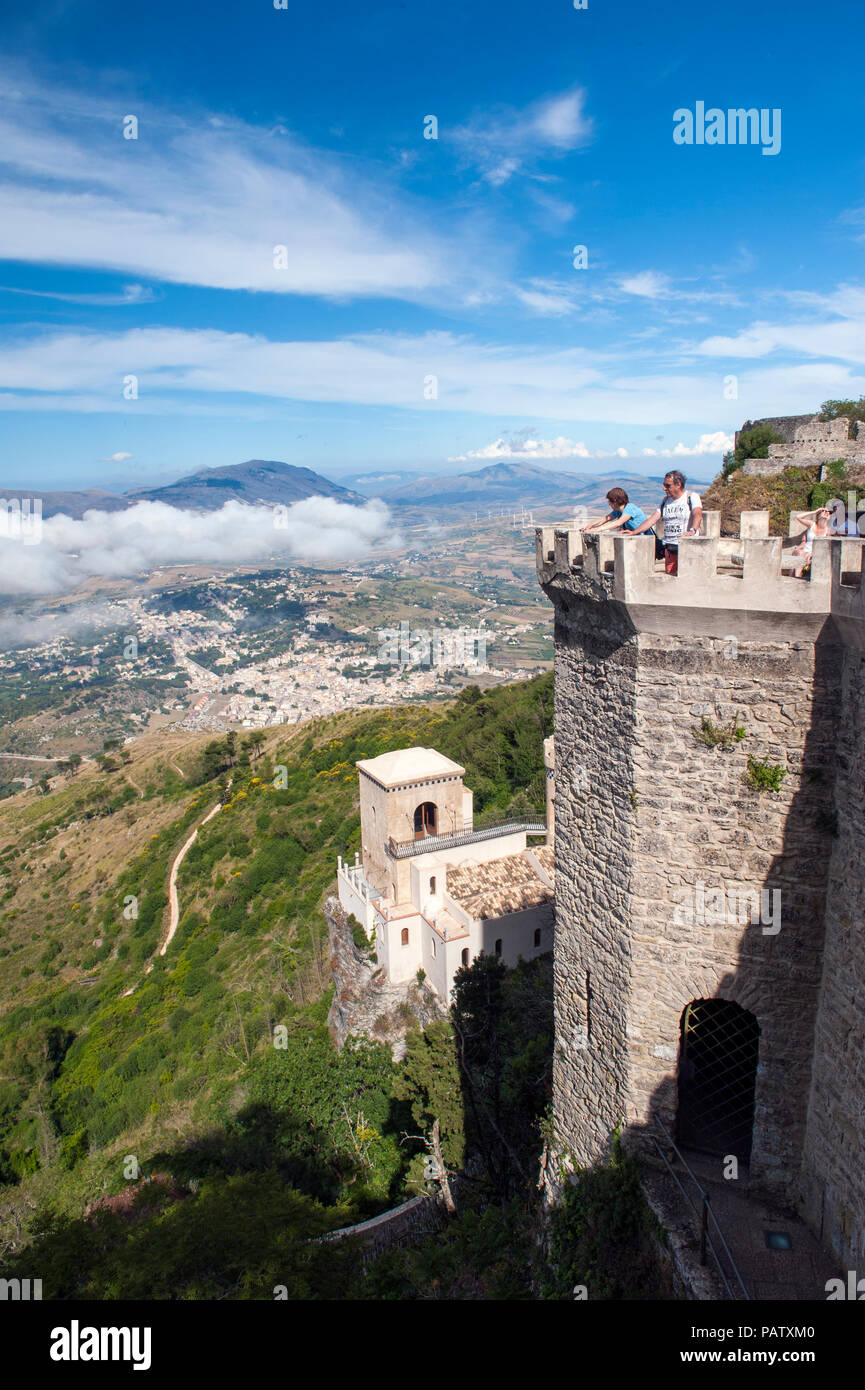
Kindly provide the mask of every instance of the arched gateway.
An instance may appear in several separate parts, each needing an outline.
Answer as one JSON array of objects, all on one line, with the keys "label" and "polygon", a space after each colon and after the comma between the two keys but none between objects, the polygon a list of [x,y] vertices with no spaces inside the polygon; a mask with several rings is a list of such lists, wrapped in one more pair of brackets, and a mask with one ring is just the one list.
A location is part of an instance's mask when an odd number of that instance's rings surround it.
[{"label": "arched gateway", "polygon": [[680,1145],[716,1154],[733,1155],[746,1162],[751,1152],[754,1115],[754,1102],[760,1031],[755,1016],[734,1002],[721,999],[697,999],[688,1004],[681,1017],[681,1041],[679,1059],[677,1132]]}]

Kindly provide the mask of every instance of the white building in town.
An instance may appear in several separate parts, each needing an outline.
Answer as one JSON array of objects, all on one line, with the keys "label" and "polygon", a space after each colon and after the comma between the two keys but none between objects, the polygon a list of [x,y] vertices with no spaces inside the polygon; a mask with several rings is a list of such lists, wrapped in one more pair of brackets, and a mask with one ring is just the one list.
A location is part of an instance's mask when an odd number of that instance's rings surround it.
[{"label": "white building in town", "polygon": [[[541,821],[510,821],[474,829],[472,792],[463,786],[464,768],[433,749],[414,747],[359,762],[362,855],[356,855],[354,866],[338,860],[339,898],[344,910],[360,920],[390,981],[409,981],[421,968],[443,1000],[449,1001],[455,972],[485,952],[499,955],[510,966],[553,949],[553,839]],[[545,742],[547,773],[547,823],[552,827],[552,739]],[[541,837],[530,849],[529,837]]]}]

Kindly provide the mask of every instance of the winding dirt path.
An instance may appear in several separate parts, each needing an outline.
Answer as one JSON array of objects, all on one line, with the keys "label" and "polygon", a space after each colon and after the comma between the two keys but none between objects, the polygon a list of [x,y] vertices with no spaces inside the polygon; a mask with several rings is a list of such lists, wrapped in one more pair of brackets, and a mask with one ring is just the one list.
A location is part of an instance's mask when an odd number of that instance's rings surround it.
[{"label": "winding dirt path", "polygon": [[175,933],[179,922],[179,903],[177,889],[177,876],[180,865],[197,837],[199,829],[210,821],[222,808],[219,801],[204,817],[195,828],[174,859],[170,872],[169,883],[169,902],[170,912],[168,929],[166,937],[158,952],[159,956],[164,956]]},{"label": "winding dirt path", "polygon": [[[156,954],[164,956],[176,932],[180,915],[177,887],[177,878],[180,865],[197,837],[199,829],[210,821],[222,808],[222,802],[217,802],[195,827],[173,860],[169,876],[169,920],[166,935]],[[125,989],[120,997],[127,997],[135,991],[136,983]],[[153,967],[152,957],[145,968],[144,974],[150,973]]]}]

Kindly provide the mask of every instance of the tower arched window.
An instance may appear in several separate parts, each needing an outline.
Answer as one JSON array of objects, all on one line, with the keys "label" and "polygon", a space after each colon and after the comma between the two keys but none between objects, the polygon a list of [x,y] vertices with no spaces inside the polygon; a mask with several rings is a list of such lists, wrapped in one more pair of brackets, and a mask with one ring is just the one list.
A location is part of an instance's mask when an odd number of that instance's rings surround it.
[{"label": "tower arched window", "polygon": [[409,931],[408,927],[404,927],[401,931],[401,942],[402,946],[407,946],[409,943]]},{"label": "tower arched window", "polygon": [[502,938],[496,940],[495,945],[495,953],[498,957],[502,955]]},{"label": "tower arched window", "polygon": [[461,962],[462,966],[467,967],[469,964],[469,952],[468,948],[464,948],[461,953]]},{"label": "tower arched window", "polygon": [[437,806],[431,802],[424,802],[417,807],[414,813],[413,822],[415,839],[422,839],[428,836],[433,836],[437,834]]}]

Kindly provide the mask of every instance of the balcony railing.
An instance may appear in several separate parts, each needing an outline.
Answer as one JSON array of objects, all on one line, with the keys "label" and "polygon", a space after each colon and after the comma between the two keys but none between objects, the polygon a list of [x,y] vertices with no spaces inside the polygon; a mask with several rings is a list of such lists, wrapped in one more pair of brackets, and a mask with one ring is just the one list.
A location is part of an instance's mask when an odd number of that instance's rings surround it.
[{"label": "balcony railing", "polygon": [[545,835],[547,827],[543,820],[524,820],[517,819],[494,822],[476,829],[459,831],[445,835],[430,835],[401,842],[389,837],[387,849],[390,857],[399,859],[472,844],[514,833],[524,832],[528,834]]}]

